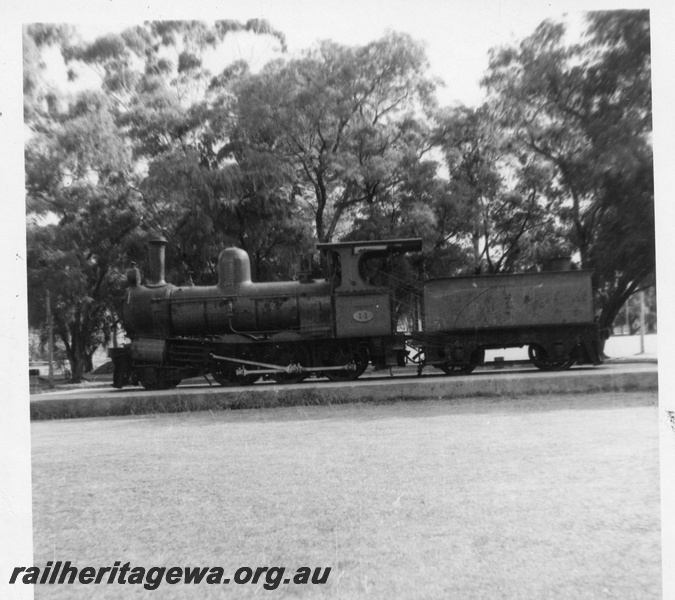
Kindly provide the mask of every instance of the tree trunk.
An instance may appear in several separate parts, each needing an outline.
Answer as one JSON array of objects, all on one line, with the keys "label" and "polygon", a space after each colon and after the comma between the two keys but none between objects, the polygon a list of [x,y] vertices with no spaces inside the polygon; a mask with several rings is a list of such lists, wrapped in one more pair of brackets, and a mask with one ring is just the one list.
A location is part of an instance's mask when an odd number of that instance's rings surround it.
[{"label": "tree trunk", "polygon": [[474,267],[474,273],[478,274],[481,272],[480,251],[480,231],[475,228],[472,236]]},{"label": "tree trunk", "polygon": [[71,342],[68,354],[68,358],[71,370],[70,382],[75,383],[81,383],[84,378],[84,373],[90,370],[92,362],[91,358],[91,353],[88,353],[79,335],[72,332]]},{"label": "tree trunk", "polygon": [[633,283],[629,285],[619,285],[612,291],[601,305],[601,310],[598,324],[601,330],[611,330],[614,322],[624,305],[637,288],[637,284]]},{"label": "tree trunk", "polygon": [[85,367],[84,371],[85,373],[89,373],[93,371],[94,367],[93,366],[93,357],[94,351],[90,351],[86,353],[85,360]]},{"label": "tree trunk", "polygon": [[86,368],[86,364],[85,357],[78,352],[75,352],[68,356],[71,372],[70,383],[80,383],[83,381]]}]

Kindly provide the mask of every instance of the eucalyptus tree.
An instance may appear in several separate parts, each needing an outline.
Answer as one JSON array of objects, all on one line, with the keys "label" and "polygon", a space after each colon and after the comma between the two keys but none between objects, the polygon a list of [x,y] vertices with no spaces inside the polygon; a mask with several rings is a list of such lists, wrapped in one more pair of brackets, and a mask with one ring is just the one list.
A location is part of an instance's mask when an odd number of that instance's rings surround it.
[{"label": "eucalyptus tree", "polygon": [[46,294],[50,293],[50,311],[56,337],[62,344],[69,361],[72,380],[78,382],[92,367],[92,357],[97,348],[111,339],[117,320],[117,302],[121,300],[122,264],[127,245],[136,234],[139,223],[139,210],[128,184],[131,167],[130,155],[114,124],[107,98],[99,93],[84,93],[71,105],[61,110],[51,108],[50,119],[42,119],[40,126],[29,139],[26,146],[26,194],[28,211],[27,258],[29,325],[43,329],[50,315],[46,313]]},{"label": "eucalyptus tree", "polygon": [[350,213],[394,194],[403,179],[406,165],[419,159],[428,149],[429,116],[435,105],[434,95],[435,83],[427,74],[427,62],[423,48],[406,35],[392,33],[365,46],[349,47],[326,41],[297,59],[270,63],[258,74],[244,78],[237,87],[236,126],[232,133],[232,152],[243,152],[287,173],[287,188],[311,210],[316,238],[322,242],[348,233]]},{"label": "eucalyptus tree", "polygon": [[569,250],[569,244],[565,242],[559,218],[551,208],[557,195],[551,185],[553,169],[542,161],[525,157],[514,148],[509,135],[500,124],[489,106],[484,105],[477,108],[459,107],[444,112],[439,122],[438,139],[444,154],[449,174],[449,192],[459,219],[465,225],[458,235],[471,250],[470,266],[473,272],[499,273],[531,268],[556,254]]},{"label": "eucalyptus tree", "polygon": [[512,140],[513,148],[525,162],[544,163],[552,168],[550,198],[556,201],[550,205],[566,228],[568,241],[579,254],[582,267],[594,269],[601,311],[600,324],[608,328],[623,304],[636,290],[652,281],[655,270],[653,193],[653,162],[651,142],[651,72],[649,12],[641,10],[588,13],[586,41],[572,45],[565,43],[565,25],[546,21],[531,35],[517,45],[493,51],[484,84],[490,95],[491,107]]},{"label": "eucalyptus tree", "polygon": [[129,140],[140,176],[136,191],[141,199],[147,229],[162,230],[169,239],[169,263],[178,266],[176,275],[202,284],[215,278],[215,259],[224,244],[235,243],[252,253],[254,269],[279,247],[293,243],[301,233],[289,229],[294,208],[291,204],[275,202],[271,186],[261,191],[258,181],[236,161],[224,156],[222,150],[228,143],[232,117],[231,83],[248,72],[248,65],[241,61],[228,62],[224,57],[223,43],[227,37],[238,35],[258,36],[267,40],[270,51],[285,51],[285,37],[263,20],[253,19],[245,23],[223,20],[208,24],[200,21],[153,21],[70,48],[67,57],[73,64],[83,63],[98,71],[105,92],[115,101],[117,125]]},{"label": "eucalyptus tree", "polygon": [[[225,89],[224,80],[237,72],[235,67],[219,75],[217,83],[200,65],[200,53],[234,32],[242,31],[271,36],[281,45],[284,37],[259,20],[242,24],[223,20],[210,27],[196,22],[157,22],[102,37],[90,43],[75,43],[75,31],[69,27],[35,24],[24,29],[24,106],[28,135],[26,145],[26,179],[29,305],[30,326],[41,328],[46,323],[45,296],[49,291],[55,334],[67,353],[74,382],[92,367],[92,355],[98,346],[113,338],[123,291],[124,271],[132,261],[142,262],[145,231],[165,228],[180,250],[189,232],[204,247],[228,227],[207,211],[206,200],[214,203],[233,202],[243,193],[234,176],[228,188],[227,176],[213,160],[220,140],[214,138],[212,124],[229,116],[217,106],[227,94],[207,101],[204,96],[210,87]],[[48,84],[43,51],[52,47],[59,48],[69,68],[69,79],[74,79],[83,65],[96,70],[100,76],[101,89],[76,93]],[[163,171],[172,175],[158,187],[150,175]],[[170,184],[184,194],[159,195]],[[199,273],[204,264],[193,259],[193,270]]]},{"label": "eucalyptus tree", "polygon": [[36,23],[24,26],[22,39],[23,61],[23,85],[24,117],[25,123],[29,129],[35,129],[39,127],[42,118],[49,118],[49,113],[57,109],[60,95],[60,91],[47,75],[48,67],[45,57],[45,52],[55,48],[62,48],[67,45],[75,31],[72,26],[61,24]]}]

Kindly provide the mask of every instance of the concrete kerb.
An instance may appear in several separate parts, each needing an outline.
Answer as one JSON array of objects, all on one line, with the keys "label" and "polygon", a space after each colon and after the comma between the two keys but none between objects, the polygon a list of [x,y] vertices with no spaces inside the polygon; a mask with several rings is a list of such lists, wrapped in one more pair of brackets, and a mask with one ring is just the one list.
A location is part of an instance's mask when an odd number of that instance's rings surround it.
[{"label": "concrete kerb", "polygon": [[338,385],[326,383],[285,386],[259,385],[248,388],[178,388],[170,391],[133,393],[124,391],[117,392],[92,390],[91,395],[54,399],[35,397],[30,402],[31,420],[59,419],[215,410],[337,404],[367,402],[375,403],[437,399],[450,401],[465,398],[510,398],[519,396],[638,391],[657,391],[657,371],[598,372],[589,370],[587,376],[565,372],[529,377],[514,373],[504,373],[494,376],[389,380],[371,382],[365,380],[353,385]]},{"label": "concrete kerb", "polygon": [[650,355],[642,355],[644,356],[609,358],[605,359],[604,364],[645,364],[658,364],[658,360],[656,356]]}]

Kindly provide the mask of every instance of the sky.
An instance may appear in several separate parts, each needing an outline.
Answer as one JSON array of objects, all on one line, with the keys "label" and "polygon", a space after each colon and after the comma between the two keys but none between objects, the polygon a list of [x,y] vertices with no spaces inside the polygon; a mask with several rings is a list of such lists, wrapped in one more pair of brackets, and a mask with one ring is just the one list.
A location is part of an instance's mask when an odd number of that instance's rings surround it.
[{"label": "sky", "polygon": [[[3,292],[0,298],[3,327],[0,337],[0,369],[11,384],[5,393],[0,428],[11,423],[11,437],[0,431],[0,485],[0,538],[15,540],[8,550],[0,544],[0,564],[32,564],[30,540],[30,441],[27,414],[27,359],[25,277],[25,224],[23,178],[23,134],[21,85],[21,24],[31,22],[63,22],[83,24],[82,31],[91,36],[149,19],[235,19],[264,18],[286,35],[291,54],[325,38],[344,44],[362,45],[380,37],[389,29],[406,33],[426,44],[432,74],[446,82],[438,96],[441,104],[477,105],[483,96],[478,84],[488,65],[488,49],[516,41],[532,33],[542,20],[567,14],[578,33],[580,11],[593,9],[652,8],[652,19],[656,190],[659,317],[659,359],[666,364],[675,356],[675,310],[668,308],[675,286],[673,278],[671,233],[675,233],[675,204],[671,194],[675,186],[675,139],[675,89],[673,85],[675,2],[654,0],[639,2],[611,2],[604,0],[286,0],[211,1],[197,0],[3,0],[0,10],[0,218],[0,253],[3,269]],[[240,46],[234,50],[254,62],[265,58],[265,48]],[[663,390],[675,391],[673,377],[664,369],[659,372]],[[675,394],[660,393],[662,405],[675,411]],[[675,542],[664,546],[666,563],[675,564]],[[675,539],[675,518],[665,525],[671,529],[669,539]],[[12,520],[3,519],[4,511],[11,511]],[[12,529],[2,530],[7,522]]]},{"label": "sky", "polygon": [[[264,18],[286,36],[290,55],[306,49],[320,40],[329,39],[346,45],[362,45],[379,38],[389,30],[407,33],[425,45],[430,65],[430,73],[445,83],[437,92],[440,105],[464,104],[474,106],[481,102],[483,94],[479,84],[487,69],[489,49],[516,42],[533,33],[537,25],[545,19],[564,20],[568,25],[570,39],[578,39],[583,29],[583,11],[595,8],[602,9],[648,6],[648,1],[641,4],[623,2],[568,0],[315,0],[234,0],[217,2],[200,0],[137,3],[130,0],[30,0],[4,0],[11,7],[7,14],[18,22],[65,22],[75,24],[84,36],[90,38],[151,19],[233,19],[243,21],[253,18]],[[240,39],[231,47],[233,58],[243,58],[260,67],[270,56],[265,40],[255,40],[251,45]]]},{"label": "sky", "polygon": [[[76,10],[54,10],[49,6],[40,10],[23,11],[23,21],[73,22],[84,38],[92,38],[152,18],[191,18],[204,19],[227,18],[245,21],[251,18],[264,18],[286,36],[290,55],[308,48],[320,40],[329,39],[347,45],[362,45],[379,38],[389,30],[407,33],[425,45],[432,75],[446,83],[437,94],[442,105],[456,104],[477,105],[483,96],[478,82],[487,70],[489,49],[511,43],[532,33],[538,24],[547,18],[562,19],[569,23],[571,37],[581,33],[581,3],[557,6],[542,2],[479,0],[472,2],[461,2],[449,0],[393,0],[389,2],[370,0],[316,1],[286,0],[273,2],[227,2],[216,4],[190,3],[190,9],[171,5],[159,11],[147,10],[113,11],[109,18],[95,18],[89,13]],[[267,41],[258,39],[250,43],[240,39],[229,47],[233,58],[243,58],[260,67],[270,56]]]}]

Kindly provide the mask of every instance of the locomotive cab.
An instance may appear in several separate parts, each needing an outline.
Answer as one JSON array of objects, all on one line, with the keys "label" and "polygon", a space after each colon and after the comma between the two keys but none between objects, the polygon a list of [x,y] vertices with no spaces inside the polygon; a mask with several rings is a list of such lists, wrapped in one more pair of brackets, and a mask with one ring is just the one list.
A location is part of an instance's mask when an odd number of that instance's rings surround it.
[{"label": "locomotive cab", "polygon": [[394,316],[393,295],[390,283],[390,273],[377,267],[376,262],[396,254],[422,250],[422,239],[349,242],[317,244],[317,248],[326,252],[334,319],[335,337],[344,339],[355,338],[369,338],[369,351],[376,365],[387,366],[401,363],[400,356],[406,345],[395,337],[396,328]]}]

